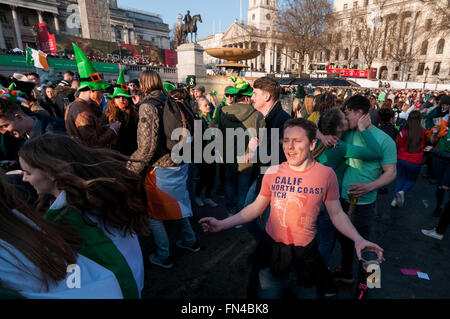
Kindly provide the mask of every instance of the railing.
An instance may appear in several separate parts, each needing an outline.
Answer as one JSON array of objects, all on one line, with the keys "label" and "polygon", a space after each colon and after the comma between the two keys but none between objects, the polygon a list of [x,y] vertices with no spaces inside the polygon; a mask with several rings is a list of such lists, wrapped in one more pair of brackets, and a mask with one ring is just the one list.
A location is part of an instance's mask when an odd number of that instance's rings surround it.
[{"label": "railing", "polygon": [[152,66],[138,65],[134,65],[126,64],[125,66],[127,70],[140,72],[146,70],[152,70],[158,73],[175,74],[177,73],[177,68],[172,67]]}]

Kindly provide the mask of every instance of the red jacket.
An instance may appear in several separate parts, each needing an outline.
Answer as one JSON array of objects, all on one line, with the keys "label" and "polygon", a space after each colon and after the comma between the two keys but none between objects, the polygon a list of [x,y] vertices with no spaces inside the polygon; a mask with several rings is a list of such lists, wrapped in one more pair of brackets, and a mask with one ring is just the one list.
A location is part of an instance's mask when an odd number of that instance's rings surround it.
[{"label": "red jacket", "polygon": [[426,130],[422,129],[421,139],[421,143],[420,152],[416,153],[408,153],[408,143],[407,132],[405,128],[398,134],[396,143],[398,152],[397,153],[397,158],[402,160],[416,164],[423,164],[423,156],[424,152],[423,151],[425,143],[425,131]]}]

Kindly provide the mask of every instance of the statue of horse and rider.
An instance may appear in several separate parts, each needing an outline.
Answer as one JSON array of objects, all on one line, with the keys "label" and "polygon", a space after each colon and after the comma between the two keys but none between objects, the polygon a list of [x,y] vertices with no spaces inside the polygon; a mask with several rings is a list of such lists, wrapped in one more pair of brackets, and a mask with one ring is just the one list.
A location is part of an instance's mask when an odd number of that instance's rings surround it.
[{"label": "statue of horse and rider", "polygon": [[[191,36],[191,40],[190,42],[192,43],[197,41],[197,22],[203,23],[200,14],[195,15],[191,17],[190,15],[190,11],[188,10],[186,15],[185,15],[183,20],[185,23],[177,26],[175,30],[174,31],[175,35],[176,43],[177,46],[185,43],[189,43],[188,37],[189,33]],[[193,40],[193,36],[195,33],[195,40]]]}]

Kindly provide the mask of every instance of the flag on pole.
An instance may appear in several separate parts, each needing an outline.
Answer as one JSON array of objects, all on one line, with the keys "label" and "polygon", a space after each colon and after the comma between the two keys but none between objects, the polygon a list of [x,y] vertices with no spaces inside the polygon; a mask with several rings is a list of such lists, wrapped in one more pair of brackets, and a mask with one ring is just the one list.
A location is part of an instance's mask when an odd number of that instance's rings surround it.
[{"label": "flag on pole", "polygon": [[50,69],[50,68],[47,61],[47,56],[44,52],[33,49],[27,46],[26,51],[26,64],[38,68]]}]

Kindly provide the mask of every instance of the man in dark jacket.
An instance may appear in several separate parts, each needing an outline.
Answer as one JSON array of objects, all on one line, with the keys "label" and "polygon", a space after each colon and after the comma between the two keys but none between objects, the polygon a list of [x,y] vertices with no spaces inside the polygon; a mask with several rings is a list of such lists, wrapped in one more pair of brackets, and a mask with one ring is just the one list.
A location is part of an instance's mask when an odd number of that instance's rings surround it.
[{"label": "man in dark jacket", "polygon": [[113,122],[104,127],[102,124],[102,113],[100,107],[102,92],[109,87],[102,79],[89,60],[79,47],[73,44],[76,59],[80,78],[79,97],[72,103],[67,108],[65,115],[65,123],[68,134],[75,140],[88,146],[95,147],[105,147],[110,145],[116,140],[120,127],[120,121]]},{"label": "man in dark jacket", "polygon": [[64,121],[55,117],[43,114],[31,113],[27,114],[16,104],[10,101],[0,99],[0,133],[4,134],[8,133],[16,138],[20,138],[29,139],[40,136],[47,133],[56,134],[66,134],[66,131]]},{"label": "man in dark jacket", "polygon": [[[286,161],[282,145],[283,131],[283,125],[291,116],[283,110],[279,100],[281,87],[275,79],[270,77],[262,77],[254,81],[254,89],[252,99],[253,107],[261,113],[264,117],[264,126],[267,130],[267,136],[261,136],[258,148],[265,147],[266,151],[262,152],[258,149],[258,156],[265,153],[270,158],[270,162],[264,161],[258,157],[258,163],[254,167],[253,172],[254,180],[247,194],[244,207],[254,201],[259,193],[264,175],[265,170],[269,167]],[[249,232],[258,240],[261,235],[270,212],[270,206],[260,218],[247,224]],[[271,154],[272,147],[272,143],[277,143],[279,147],[275,147],[277,154]]]}]

